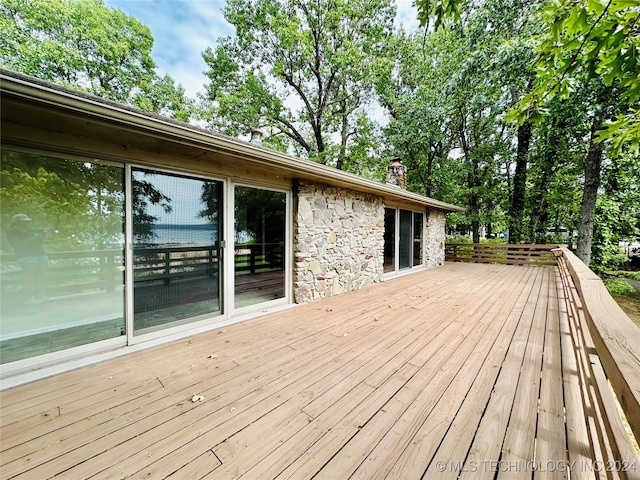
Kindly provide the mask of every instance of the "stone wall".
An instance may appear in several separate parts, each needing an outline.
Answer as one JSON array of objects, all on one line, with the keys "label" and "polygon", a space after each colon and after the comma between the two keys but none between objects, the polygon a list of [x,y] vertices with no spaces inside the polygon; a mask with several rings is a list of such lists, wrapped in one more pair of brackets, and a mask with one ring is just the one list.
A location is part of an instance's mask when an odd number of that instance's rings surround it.
[{"label": "stone wall", "polygon": [[297,187],[294,235],[295,264],[294,269],[294,295],[296,303],[303,303],[357,289],[382,281],[383,277],[384,215],[384,204],[382,198],[372,195],[305,181],[300,181]]},{"label": "stone wall", "polygon": [[426,268],[432,268],[443,265],[445,260],[445,232],[446,212],[441,210],[431,209],[427,209],[427,218],[425,230],[425,253],[426,259],[425,264]]}]

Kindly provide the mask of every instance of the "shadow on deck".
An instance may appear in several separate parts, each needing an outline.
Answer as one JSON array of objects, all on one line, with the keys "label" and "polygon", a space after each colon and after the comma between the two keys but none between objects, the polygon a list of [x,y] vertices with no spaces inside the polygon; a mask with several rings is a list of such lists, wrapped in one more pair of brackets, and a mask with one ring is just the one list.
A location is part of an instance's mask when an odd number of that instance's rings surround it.
[{"label": "shadow on deck", "polygon": [[[597,433],[610,425],[590,402],[592,385],[583,381],[582,346],[574,335],[577,322],[562,300],[567,292],[559,268],[448,263],[444,267],[398,278],[374,286],[132,354],[1,392],[1,478],[174,478],[183,479],[216,478],[438,479],[445,478],[567,478],[571,468],[571,478],[637,478],[640,467],[627,451],[615,453],[617,442],[599,443]],[[597,464],[617,457],[627,463]]]}]

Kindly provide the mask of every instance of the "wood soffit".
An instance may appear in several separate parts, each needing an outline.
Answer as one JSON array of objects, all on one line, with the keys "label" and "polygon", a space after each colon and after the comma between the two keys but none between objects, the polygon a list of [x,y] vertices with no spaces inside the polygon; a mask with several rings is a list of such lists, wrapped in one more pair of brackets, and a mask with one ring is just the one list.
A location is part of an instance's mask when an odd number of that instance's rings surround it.
[{"label": "wood soffit", "polygon": [[202,128],[156,115],[4,69],[0,69],[0,85],[2,105],[3,141],[12,142],[17,125],[52,130],[64,135],[70,132],[77,137],[96,140],[94,144],[117,141],[118,149],[110,152],[110,157],[115,158],[118,150],[122,153],[122,159],[130,158],[132,151],[160,152],[196,162],[225,163],[239,171],[256,169],[261,172],[267,169],[277,177],[309,180],[381,196],[389,203],[404,202],[451,212],[465,210],[461,207],[446,203],[375,181],[256,145]]}]

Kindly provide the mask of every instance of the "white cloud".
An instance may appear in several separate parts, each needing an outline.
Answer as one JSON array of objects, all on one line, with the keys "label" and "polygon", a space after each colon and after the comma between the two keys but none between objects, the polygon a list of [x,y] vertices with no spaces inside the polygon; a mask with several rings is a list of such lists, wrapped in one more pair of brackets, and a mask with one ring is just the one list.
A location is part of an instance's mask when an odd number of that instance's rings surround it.
[{"label": "white cloud", "polygon": [[233,27],[226,22],[221,11],[225,4],[224,0],[104,0],[107,6],[117,8],[134,17],[142,23],[149,27],[154,38],[153,58],[161,75],[167,74],[183,86],[188,96],[194,98],[197,92],[204,91],[206,65],[201,55],[208,46],[215,47],[217,38],[233,34]]},{"label": "white cloud", "polygon": [[[222,10],[226,4],[225,0],[104,0],[107,6],[117,8],[134,17],[150,28],[155,41],[152,56],[161,75],[167,74],[183,86],[188,96],[195,99],[197,92],[203,92],[207,80],[203,72],[208,69],[201,55],[207,47],[215,48],[218,37],[234,35],[234,29],[223,17]],[[409,32],[418,29],[417,12],[412,0],[397,0],[396,24]]]}]

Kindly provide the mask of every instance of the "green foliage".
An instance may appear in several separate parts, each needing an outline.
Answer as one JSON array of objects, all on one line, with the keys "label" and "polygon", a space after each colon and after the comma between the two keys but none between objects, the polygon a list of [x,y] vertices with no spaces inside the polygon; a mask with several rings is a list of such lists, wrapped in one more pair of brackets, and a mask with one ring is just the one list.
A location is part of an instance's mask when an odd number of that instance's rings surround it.
[{"label": "green foliage", "polygon": [[[616,152],[625,147],[630,147],[632,152],[637,152],[640,147],[640,116],[638,105],[640,98],[640,67],[639,63],[640,53],[639,5],[637,0],[556,0],[547,2],[533,20],[540,23],[539,33],[535,37],[537,55],[535,63],[536,76],[534,87],[519,101],[518,105],[507,118],[522,123],[529,118],[537,122],[545,115],[548,102],[554,97],[567,98],[575,92],[576,80],[600,78],[609,86],[616,85],[623,93],[623,99],[628,109],[618,113],[616,119],[606,123],[598,138],[602,141],[609,138]],[[442,25],[448,18],[460,19],[461,0],[418,0],[419,18],[424,26],[430,18],[435,18],[436,26]],[[470,5],[464,8],[470,11]]]},{"label": "green foliage", "polygon": [[605,285],[609,293],[613,296],[621,296],[635,293],[635,289],[628,281],[623,278],[615,278],[605,278]]},{"label": "green foliage", "polygon": [[620,277],[632,279],[639,281],[640,281],[640,271],[636,271],[614,270],[608,270],[610,271],[606,271],[606,275],[616,277]]},{"label": "green foliage", "polygon": [[0,64],[7,68],[123,103],[132,105],[173,118],[188,120],[191,115],[191,105],[184,95],[184,90],[168,76],[161,78],[155,73],[155,64],[151,57],[153,38],[148,27],[120,10],[107,7],[102,0],[4,0],[0,5]]},{"label": "green foliage", "polygon": [[603,193],[599,198],[597,204],[594,237],[594,246],[592,250],[591,266],[594,270],[599,271],[618,267],[630,260],[620,251],[619,241],[630,241],[640,236],[640,160],[636,157],[631,155],[617,158],[606,165],[603,174]]},{"label": "green foliage", "polygon": [[[517,221],[529,221],[528,241],[544,242],[564,234],[572,241],[572,231],[579,230],[578,245],[582,258],[588,258],[593,230],[592,212],[596,204],[603,147],[596,143],[608,139],[608,159],[615,163],[620,158],[637,154],[640,135],[638,116],[640,93],[637,58],[640,51],[637,23],[640,17],[638,0],[565,0],[524,3],[521,8],[495,8],[505,2],[490,0],[472,4],[463,3],[458,0],[427,0],[417,3],[423,24],[434,17],[438,26],[453,18],[455,22],[448,30],[464,32],[472,41],[465,58],[477,57],[481,52],[494,52],[482,65],[490,65],[475,86],[485,83],[498,73],[498,85],[511,92],[513,101],[497,118],[508,123],[517,120],[519,134],[524,125],[533,124],[530,151],[524,165],[518,136],[517,174],[512,185],[509,173],[511,168],[507,153],[507,185],[511,194],[509,222],[520,231]],[[599,202],[595,245],[595,265],[601,267],[615,259],[617,242],[621,236],[637,234],[629,222],[615,222],[635,200],[617,198],[613,209]],[[475,195],[487,180],[476,174],[481,170],[474,168],[471,175],[476,181],[468,196],[472,225],[490,220],[483,216],[482,195]],[[459,95],[468,111],[473,109],[473,94]],[[501,69],[498,60],[503,49],[512,68]],[[525,195],[525,209],[516,204]],[[487,31],[497,44],[484,38]],[[518,240],[528,240],[518,231]],[[492,211],[493,203],[489,201],[487,211]]]},{"label": "green foliage", "polygon": [[466,235],[447,235],[446,238],[446,242],[449,243],[472,243],[472,239],[470,236]]},{"label": "green foliage", "polygon": [[587,105],[574,99],[561,100],[556,98],[551,101],[548,113],[535,127],[536,137],[533,141],[530,156],[528,192],[526,206],[526,213],[529,219],[529,240],[542,243],[556,242],[555,237],[564,238],[564,243],[572,243],[572,237],[555,234],[564,230],[570,234],[578,229],[582,185],[580,180],[583,159],[586,153],[584,139],[588,135],[587,124]]},{"label": "green foliage", "polygon": [[[269,133],[264,142],[268,147],[281,148],[324,164],[356,170],[366,162],[364,155],[372,151],[367,142],[372,127],[361,120],[373,94],[373,82],[391,34],[395,9],[390,0],[333,0],[324,2],[283,0],[229,0],[223,11],[226,19],[235,27],[236,36],[219,39],[216,49],[208,48],[202,55],[209,66],[207,94],[202,100],[203,118],[213,127],[231,135],[247,134],[252,127],[261,127]],[[287,139],[273,142],[274,136]]]},{"label": "green foliage", "polygon": [[408,169],[409,188],[453,203],[469,206],[467,213],[461,220],[460,230],[472,230],[479,242],[480,227],[484,225],[487,235],[505,231],[509,221],[507,214],[513,192],[511,175],[516,151],[515,130],[504,122],[505,113],[516,103],[533,76],[531,65],[534,49],[517,35],[523,24],[522,12],[527,13],[522,3],[515,0],[490,0],[480,4],[453,28],[441,29],[407,38],[401,34],[392,47],[396,53],[396,60],[378,80],[378,89],[383,105],[390,111],[391,119],[385,133],[394,155],[402,157]]},{"label": "green foliage", "polygon": [[133,100],[134,105],[141,109],[181,121],[188,122],[194,113],[194,101],[186,97],[184,89],[180,84],[176,85],[174,80],[169,75],[155,78],[147,90],[136,93]]},{"label": "green foliage", "polygon": [[118,10],[109,9],[99,0],[5,0],[0,8],[2,19],[0,30],[0,59],[4,66],[44,79],[82,88],[91,93],[123,102],[130,101],[130,92],[135,88],[151,82],[155,65],[150,55],[153,40],[149,29],[133,18]]},{"label": "green foliage", "polygon": [[454,145],[448,127],[448,119],[453,113],[446,89],[448,72],[457,58],[457,52],[453,49],[454,37],[442,33],[425,39],[424,43],[420,37],[406,37],[401,33],[389,47],[396,52],[396,60],[386,64],[382,75],[377,80],[377,87],[382,104],[390,114],[389,123],[383,130],[391,151],[386,156],[400,156],[408,170],[408,189],[419,192],[445,200],[459,199],[461,195],[457,186],[462,180],[463,172],[456,168],[457,163],[447,158]]},{"label": "green foliage", "polygon": [[[286,211],[286,195],[282,192],[247,187],[235,186],[235,208],[234,215],[236,235],[241,234],[248,234],[250,243],[266,243],[284,242]],[[236,243],[241,239],[236,238]]]},{"label": "green foliage", "polygon": [[[122,241],[122,222],[124,205],[122,169],[70,160],[59,160],[48,157],[18,153],[2,149],[2,169],[0,173],[0,202],[2,206],[2,231],[9,227],[13,214],[24,213],[33,219],[33,227],[46,230],[45,245],[47,251],[63,251],[79,249],[107,248],[111,245],[120,245]],[[11,251],[3,243],[2,250]]]},{"label": "green foliage", "polygon": [[640,96],[640,83],[638,57],[640,53],[640,36],[637,25],[639,15],[638,2],[634,0],[584,1],[566,0],[554,2],[548,2],[542,14],[543,21],[548,27],[539,37],[536,86],[520,102],[517,117],[521,120],[532,112],[542,111],[547,101],[555,96],[566,98],[574,93],[576,81],[582,78],[590,79],[599,78],[608,86],[614,85],[621,90],[625,104],[631,108],[626,112],[619,112],[616,119],[607,123],[607,127],[598,134],[600,141],[610,138],[617,153],[625,146],[631,146],[632,150],[637,152],[640,145],[640,118],[637,107]]}]

